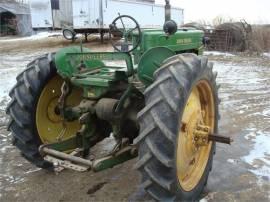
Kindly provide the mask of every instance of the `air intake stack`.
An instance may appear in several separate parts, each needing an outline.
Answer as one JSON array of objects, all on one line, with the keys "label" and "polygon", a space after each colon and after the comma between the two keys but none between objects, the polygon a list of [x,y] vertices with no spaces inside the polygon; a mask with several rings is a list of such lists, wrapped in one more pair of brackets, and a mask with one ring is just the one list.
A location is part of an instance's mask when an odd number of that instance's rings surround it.
[{"label": "air intake stack", "polygon": [[170,0],[165,0],[166,4],[165,5],[165,22],[171,20],[171,9]]},{"label": "air intake stack", "polygon": [[165,0],[166,4],[165,5],[165,22],[163,28],[164,31],[167,36],[172,35],[176,33],[177,31],[177,23],[171,19],[171,9],[170,0]]}]

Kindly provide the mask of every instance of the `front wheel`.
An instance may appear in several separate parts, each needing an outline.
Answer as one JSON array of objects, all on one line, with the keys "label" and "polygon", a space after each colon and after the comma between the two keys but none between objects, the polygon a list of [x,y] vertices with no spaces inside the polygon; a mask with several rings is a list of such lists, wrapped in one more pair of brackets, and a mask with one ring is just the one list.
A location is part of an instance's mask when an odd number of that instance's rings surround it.
[{"label": "front wheel", "polygon": [[63,33],[64,38],[68,40],[74,40],[76,36],[76,32],[72,31],[74,30],[68,29],[63,29],[62,33]]},{"label": "front wheel", "polygon": [[154,75],[155,79],[154,83],[147,88],[144,93],[146,102],[146,106],[138,115],[138,119],[140,126],[140,134],[135,142],[139,145],[139,160],[136,165],[142,176],[142,186],[155,200],[166,201],[170,200],[177,201],[193,201],[198,199],[204,188],[207,182],[208,176],[212,166],[212,162],[215,149],[215,144],[211,142],[202,142],[197,138],[198,132],[203,134],[204,130],[208,129],[210,134],[217,133],[218,127],[218,99],[216,81],[216,74],[212,72],[212,63],[208,63],[207,58],[203,57],[199,57],[193,54],[182,54],[170,58],[165,61],[161,68],[156,71]]}]

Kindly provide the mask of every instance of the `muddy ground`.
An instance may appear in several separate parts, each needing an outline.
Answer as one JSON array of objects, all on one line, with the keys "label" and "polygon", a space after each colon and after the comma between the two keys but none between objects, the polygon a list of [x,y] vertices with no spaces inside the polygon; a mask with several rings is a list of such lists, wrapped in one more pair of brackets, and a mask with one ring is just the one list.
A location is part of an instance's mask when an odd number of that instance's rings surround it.
[{"label": "muddy ground", "polygon": [[[207,52],[208,58],[216,64],[214,68],[218,73],[218,82],[221,86],[219,94],[221,99],[220,110],[221,117],[219,125],[219,133],[234,138],[234,143],[230,146],[218,144],[213,168],[205,192],[202,197],[202,201],[270,201],[270,195],[270,78],[270,58],[264,57],[251,57],[228,54]],[[18,40],[14,39],[0,40],[0,171],[0,201],[131,201],[148,201],[152,199],[139,188],[140,174],[132,168],[136,159],[99,173],[88,172],[82,173],[66,170],[57,175],[53,173],[38,169],[22,158],[18,150],[11,145],[11,135],[6,129],[8,118],[5,114],[5,109],[9,100],[8,91],[15,83],[16,75],[25,68],[26,64],[41,54],[54,51],[61,47],[72,45],[60,37],[51,37],[34,40]],[[94,50],[109,50],[111,46],[94,41],[84,45]],[[100,148],[108,149],[103,143]]]}]

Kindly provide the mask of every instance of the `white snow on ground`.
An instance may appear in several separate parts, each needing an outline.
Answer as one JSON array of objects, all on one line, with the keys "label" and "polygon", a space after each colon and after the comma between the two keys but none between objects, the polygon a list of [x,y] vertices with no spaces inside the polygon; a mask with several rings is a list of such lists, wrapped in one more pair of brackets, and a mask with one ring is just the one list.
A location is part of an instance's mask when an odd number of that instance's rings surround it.
[{"label": "white snow on ground", "polygon": [[25,172],[25,174],[28,174],[39,171],[42,169],[40,168],[37,168],[33,169],[31,171],[31,169]]},{"label": "white snow on ground", "polygon": [[262,56],[269,57],[270,59],[270,52],[268,53],[263,53]]},{"label": "white snow on ground", "polygon": [[6,67],[8,68],[1,68],[0,71],[0,100],[2,103],[2,105],[0,107],[1,110],[5,110],[6,106],[10,99],[8,95],[9,92],[11,88],[15,85],[16,81],[16,75],[23,69],[17,68],[12,68]]},{"label": "white snow on ground", "polygon": [[227,159],[227,163],[228,162],[232,164],[237,164],[238,160],[236,159],[229,159],[231,158]]},{"label": "white snow on ground", "polygon": [[205,198],[203,198],[198,202],[207,202],[209,201]]},{"label": "white snow on ground", "polygon": [[226,52],[212,51],[204,51],[204,55],[207,56],[211,55],[214,56],[219,56],[232,57],[236,55]]},{"label": "white snow on ground", "polygon": [[254,129],[251,129],[249,133],[245,136],[246,139],[253,140],[251,141],[255,143],[253,148],[247,156],[242,157],[242,159],[253,167],[250,171],[256,175],[259,176],[267,176],[270,180],[270,132],[255,131]]},{"label": "white snow on ground", "polygon": [[0,102],[2,102],[0,106],[0,110],[5,110],[6,106],[10,99],[8,95],[8,94],[11,89],[16,83],[16,76],[25,69],[28,63],[40,55],[44,54],[45,53],[41,51],[37,51],[37,52],[29,54],[27,52],[25,53],[18,53],[14,55],[13,54],[7,55],[2,55],[0,52]]},{"label": "white snow on ground", "polygon": [[[0,82],[0,96],[1,100],[5,100],[2,98],[6,98],[9,99],[8,97],[8,93],[11,88],[15,85],[16,81],[16,76],[14,76],[14,74],[16,75],[17,74],[17,70],[10,69],[8,72],[7,69],[0,69],[0,75],[1,73]],[[1,109],[7,107],[5,106],[0,106]]]},{"label": "white snow on ground", "polygon": [[11,42],[16,41],[31,40],[36,40],[45,38],[49,37],[58,36],[62,36],[62,33],[60,32],[40,32],[38,33],[28,37],[13,38],[7,39],[0,39],[0,43],[1,41],[4,42]]},{"label": "white snow on ground", "polygon": [[[249,143],[249,154],[238,159],[248,164],[248,169],[260,179],[270,179],[270,134],[269,121],[270,117],[269,98],[270,92],[268,76],[270,72],[268,67],[258,66],[248,62],[244,65],[229,63],[224,64],[216,61],[214,67],[218,72],[218,82],[223,88],[220,89],[219,95],[222,101],[222,105],[221,106],[222,110],[232,109],[236,113],[243,114],[244,117],[251,120],[247,127],[242,129],[246,132],[244,137]],[[237,163],[237,159],[228,159],[227,162],[233,164]]]},{"label": "white snow on ground", "polygon": [[269,117],[270,117],[270,107],[269,109],[265,109],[262,113],[264,116]]}]

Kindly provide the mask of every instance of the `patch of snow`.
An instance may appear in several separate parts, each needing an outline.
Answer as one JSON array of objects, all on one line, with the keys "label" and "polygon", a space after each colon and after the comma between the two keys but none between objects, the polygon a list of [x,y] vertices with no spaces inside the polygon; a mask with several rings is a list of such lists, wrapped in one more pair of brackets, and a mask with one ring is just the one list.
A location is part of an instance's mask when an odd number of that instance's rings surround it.
[{"label": "patch of snow", "polygon": [[270,109],[265,109],[262,113],[263,117],[264,116],[270,117]]},{"label": "patch of snow", "polygon": [[116,143],[115,139],[112,133],[111,133],[109,137],[104,139],[104,140],[99,143],[98,143],[102,149],[103,150],[107,152],[113,151],[112,150],[114,147]]},{"label": "patch of snow", "polygon": [[20,176],[16,176],[4,174],[0,174],[0,179],[3,178],[1,179],[7,181],[5,182],[14,183],[19,183],[24,181],[24,178]]},{"label": "patch of snow", "polygon": [[226,161],[232,164],[236,164],[237,162],[237,160],[235,159],[229,159]]},{"label": "patch of snow", "polygon": [[[233,62],[225,63],[218,61],[214,61],[214,70],[218,72],[217,83],[221,84],[220,92],[219,96],[222,101],[221,110],[233,109],[234,112],[241,114],[246,117],[254,117],[255,120],[260,119],[264,120],[266,119],[270,119],[270,116],[265,116],[269,113],[264,109],[269,109],[269,98],[270,92],[269,83],[267,79],[270,75],[269,67],[263,66],[259,66],[255,64],[248,64],[248,60],[246,64],[234,64]],[[258,123],[256,121],[256,128],[258,128],[257,124],[264,125],[264,122]],[[238,94],[234,94],[235,91]]]},{"label": "patch of snow", "polygon": [[0,137],[7,138],[7,136],[3,134],[0,134]]},{"label": "patch of snow", "polygon": [[242,157],[242,160],[249,164],[253,167],[253,169],[249,170],[257,176],[262,177],[268,177],[270,180],[270,157],[269,159],[270,153],[270,132],[256,131],[251,131],[244,137],[249,140],[251,136],[252,142],[254,142],[254,147],[247,156]]},{"label": "patch of snow", "polygon": [[[246,140],[250,140],[256,138],[256,136],[257,136],[255,132],[250,132],[250,133],[244,136],[244,137]],[[254,129],[251,131],[255,130],[257,129]]]},{"label": "patch of snow", "polygon": [[269,57],[270,59],[270,52],[268,53],[263,53],[262,56]]},{"label": "patch of snow", "polygon": [[14,149],[15,147],[11,145],[6,145],[8,146],[5,146],[0,149],[1,153],[5,153],[6,151],[6,150],[10,149]]},{"label": "patch of snow", "polygon": [[202,198],[199,202],[208,202],[206,198]]},{"label": "patch of snow", "polygon": [[[9,119],[8,117],[4,116],[5,117],[0,117],[0,123],[8,123]],[[3,103],[4,109],[6,108],[7,104],[8,103]],[[0,110],[3,110],[1,107]]]},{"label": "patch of snow", "polygon": [[17,74],[20,70],[11,69],[7,71],[7,70],[0,69],[1,78],[0,79],[0,95],[1,101],[4,100],[4,104],[1,106],[1,110],[3,106],[5,108],[6,105],[10,99],[8,96],[8,94],[13,85],[15,85],[16,81],[16,76]]},{"label": "patch of snow", "polygon": [[209,56],[222,56],[229,57],[233,57],[236,55],[226,52],[212,51],[206,51],[205,50],[204,55]]},{"label": "patch of snow", "polygon": [[29,170],[24,173],[27,174],[39,171],[41,170],[41,168],[37,168],[35,169]]},{"label": "patch of snow", "polygon": [[6,192],[10,191],[14,191],[17,190],[13,187],[8,187],[4,189],[6,190],[4,191],[8,191]]},{"label": "patch of snow", "polygon": [[1,42],[11,42],[16,41],[31,40],[36,40],[45,38],[50,37],[58,36],[62,36],[62,33],[60,32],[40,32],[38,33],[28,37],[13,38],[11,39],[0,39]]}]

